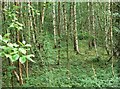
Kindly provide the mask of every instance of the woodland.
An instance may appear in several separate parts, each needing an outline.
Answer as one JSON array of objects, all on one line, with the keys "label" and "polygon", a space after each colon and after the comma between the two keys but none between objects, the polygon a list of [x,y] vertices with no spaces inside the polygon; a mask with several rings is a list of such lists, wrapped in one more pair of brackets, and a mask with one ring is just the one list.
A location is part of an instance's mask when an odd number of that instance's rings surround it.
[{"label": "woodland", "polygon": [[28,2],[1,2],[1,23],[0,44],[0,56],[2,59],[2,87],[69,87],[73,88],[80,87],[120,87],[120,2],[112,2],[107,2]]}]

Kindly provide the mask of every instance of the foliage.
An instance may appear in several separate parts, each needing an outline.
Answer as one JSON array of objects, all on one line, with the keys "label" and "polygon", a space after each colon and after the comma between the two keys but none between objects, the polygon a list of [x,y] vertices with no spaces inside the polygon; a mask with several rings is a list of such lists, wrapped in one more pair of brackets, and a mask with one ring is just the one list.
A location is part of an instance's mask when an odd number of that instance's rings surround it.
[{"label": "foliage", "polygon": [[[108,57],[114,55],[107,55],[104,47],[106,43],[107,44],[111,46],[110,41],[112,41],[110,35],[113,36],[113,48],[120,52],[120,37],[119,20],[119,16],[120,16],[117,3],[113,8],[111,4],[109,8],[109,3],[76,3],[76,14],[74,12],[74,7],[73,3],[64,3],[65,7],[63,10],[63,2],[61,3],[60,8],[60,37],[59,39],[58,33],[59,35],[58,23],[59,19],[58,3],[55,3],[55,13],[52,13],[53,7],[53,2],[43,2],[45,3],[38,2],[34,2],[10,3],[6,2],[2,4],[3,10],[2,17],[3,22],[3,26],[2,30],[3,32],[0,36],[0,56],[4,59],[9,59],[7,60],[3,60],[3,70],[6,69],[3,73],[3,86],[7,87],[11,86],[10,81],[11,83],[11,77],[14,77],[13,70],[20,73],[19,69],[18,64],[15,64],[18,61],[22,63],[22,76],[24,80],[22,87],[31,87],[35,86],[44,87],[69,87],[73,88],[80,87],[120,87],[119,68],[120,62],[119,57],[115,58],[106,65],[106,61],[110,58]],[[74,38],[78,38],[79,42],[78,46],[80,50],[80,54],[76,54],[74,51],[73,45],[77,45],[73,37],[77,32],[77,36]],[[90,41],[94,44],[93,40],[94,38],[96,42],[96,47],[92,44],[93,49],[89,50],[88,44]],[[73,24],[75,20],[75,16],[70,14],[75,14],[76,16],[76,24],[77,31],[75,34]],[[53,19],[53,14],[55,14],[55,28],[56,35],[55,37],[53,29],[54,27]],[[66,9],[66,14],[67,30],[64,29],[65,25],[65,20],[64,9]],[[59,51],[60,53],[60,65],[56,65],[56,60],[57,62]],[[15,87],[21,86],[15,81],[17,81],[16,77],[13,82]],[[14,62],[15,66],[8,66],[8,61]],[[27,73],[27,67],[29,71],[29,78],[24,79]],[[56,40],[56,49],[54,46],[54,36]],[[33,64],[31,63],[27,64],[27,60],[34,62]],[[19,35],[20,41],[17,42],[16,40]],[[114,10],[112,14],[110,13],[112,9]],[[94,16],[92,16],[92,11],[94,11]],[[112,32],[110,26],[112,22]],[[110,15],[113,18],[110,21]],[[106,36],[109,41],[106,42]],[[97,52],[99,56],[95,56]],[[61,46],[58,49],[58,44]],[[35,56],[34,60],[31,58]],[[108,32],[106,35],[106,30]],[[114,71],[114,76],[112,75]],[[113,32],[113,35],[110,34]],[[39,64],[43,63],[44,65]],[[60,40],[60,44],[59,44],[59,40]],[[94,25],[93,23],[94,20]],[[94,31],[93,29],[94,26]]]},{"label": "foliage", "polygon": [[8,24],[8,29],[11,30],[23,30],[23,24],[18,21],[18,9],[21,7],[13,5],[13,8],[11,9],[4,9],[6,16],[9,20],[6,21],[7,26]]},{"label": "foliage", "polygon": [[26,60],[30,60],[30,61],[34,62],[31,57],[35,57],[34,56],[33,54],[27,54],[27,53],[30,49],[31,45],[29,44],[27,44],[19,42],[21,44],[11,43],[9,37],[10,33],[8,33],[3,36],[3,38],[0,34],[0,44],[1,42],[0,49],[1,49],[0,52],[0,56],[2,57],[9,58],[11,62],[15,62],[15,61],[19,60],[22,64],[26,62]]}]

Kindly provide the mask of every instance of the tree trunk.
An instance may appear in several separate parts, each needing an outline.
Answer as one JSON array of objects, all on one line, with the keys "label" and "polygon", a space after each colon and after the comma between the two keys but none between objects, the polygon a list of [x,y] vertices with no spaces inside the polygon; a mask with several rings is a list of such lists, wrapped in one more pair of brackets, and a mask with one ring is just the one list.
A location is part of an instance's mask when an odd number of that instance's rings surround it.
[{"label": "tree trunk", "polygon": [[61,29],[60,31],[60,2],[58,2],[58,60],[57,65],[61,64],[60,63],[60,39],[61,41],[60,35],[61,31],[60,33]]},{"label": "tree trunk", "polygon": [[93,40],[95,49],[96,55],[97,57],[98,55],[97,47],[96,40],[96,35],[95,22],[95,15],[94,8],[94,4],[92,2],[92,27],[94,39]]},{"label": "tree trunk", "polygon": [[[64,17],[63,15],[64,19],[64,29],[66,41],[66,47],[67,59],[67,68],[69,72],[69,65],[70,67],[69,62],[69,42],[68,44],[69,40],[69,28],[67,28],[67,19],[66,14],[67,16],[66,8],[66,4],[67,3],[63,2],[63,13]],[[69,20],[70,20],[70,19],[69,18]]]},{"label": "tree trunk", "polygon": [[[108,40],[108,29],[107,26],[108,28],[107,23],[108,15],[107,17],[105,13],[105,46],[107,54],[109,55],[109,51]],[[106,14],[106,9],[107,3],[105,3],[105,12]]]},{"label": "tree trunk", "polygon": [[[19,79],[20,85],[24,85],[23,84],[22,71],[22,63],[21,65],[20,60],[18,64],[19,66]],[[18,29],[17,31],[17,40],[18,44],[20,41],[20,33]],[[15,2],[15,5],[18,6],[19,6],[19,3]],[[20,16],[21,15],[17,15],[19,19]],[[19,13],[19,8],[18,11]]]},{"label": "tree trunk", "polygon": [[74,17],[73,24],[73,28],[74,40],[74,51],[76,51],[78,55],[80,53],[79,50],[78,44],[79,46],[78,42],[77,31],[77,26],[76,13],[76,2],[73,2],[73,19]]},{"label": "tree trunk", "polygon": [[43,32],[43,28],[44,18],[46,6],[46,2],[43,2],[42,10],[41,15],[41,26],[40,24],[41,28],[40,26],[41,30],[41,34]]},{"label": "tree trunk", "polygon": [[57,45],[56,38],[56,18],[55,13],[56,15],[55,10],[55,2],[53,2],[53,27],[54,31],[53,29],[54,33],[54,47],[55,49]]}]

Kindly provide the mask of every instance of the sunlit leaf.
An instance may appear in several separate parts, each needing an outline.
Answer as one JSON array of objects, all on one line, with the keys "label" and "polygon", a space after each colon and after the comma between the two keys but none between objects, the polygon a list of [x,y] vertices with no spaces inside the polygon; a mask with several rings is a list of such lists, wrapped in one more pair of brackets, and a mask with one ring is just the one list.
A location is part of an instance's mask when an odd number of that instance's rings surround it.
[{"label": "sunlit leaf", "polygon": [[24,54],[26,54],[26,50],[23,48],[19,48],[19,51]]},{"label": "sunlit leaf", "polygon": [[6,37],[10,36],[10,33],[8,33],[3,36]]},{"label": "sunlit leaf", "polygon": [[26,62],[26,56],[21,56],[23,57],[19,57],[21,58],[19,60],[22,64]]},{"label": "sunlit leaf", "polygon": [[9,38],[5,38],[4,37],[3,42],[7,43],[10,39]]},{"label": "sunlit leaf", "polygon": [[19,47],[19,45],[15,43],[13,43],[14,48],[15,47]]},{"label": "sunlit leaf", "polygon": [[19,54],[16,54],[12,56],[12,60],[11,61],[13,62],[18,60],[19,58]]},{"label": "sunlit leaf", "polygon": [[14,27],[14,23],[12,23],[9,27],[9,28],[13,28]]},{"label": "sunlit leaf", "polygon": [[24,45],[27,47],[31,47],[31,45],[29,44]]},{"label": "sunlit leaf", "polygon": [[13,47],[13,44],[12,43],[8,43],[7,46],[9,47]]},{"label": "sunlit leaf", "polygon": [[33,61],[31,57],[36,57],[32,54],[26,56],[28,60],[29,60],[35,63],[34,59]]},{"label": "sunlit leaf", "polygon": [[0,34],[0,40],[2,40],[2,36]]},{"label": "sunlit leaf", "polygon": [[7,58],[11,58],[11,55],[7,54],[5,54],[6,59]]}]

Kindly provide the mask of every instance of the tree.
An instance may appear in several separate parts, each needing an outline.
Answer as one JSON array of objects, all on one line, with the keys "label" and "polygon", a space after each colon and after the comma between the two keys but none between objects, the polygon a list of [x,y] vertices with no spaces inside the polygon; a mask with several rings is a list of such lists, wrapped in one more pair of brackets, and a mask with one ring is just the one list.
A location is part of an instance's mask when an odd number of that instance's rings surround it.
[{"label": "tree", "polygon": [[60,53],[61,43],[60,45],[61,41],[61,37],[60,33],[61,35],[60,22],[60,5],[61,5],[59,1],[58,3],[58,62],[57,63],[59,66],[60,62]]},{"label": "tree", "polygon": [[55,9],[55,5],[56,5],[54,1],[53,4],[53,27],[54,31],[53,29],[54,33],[54,45],[55,49],[57,45],[56,38],[56,34],[57,36],[56,31],[56,16]]},{"label": "tree", "polygon": [[74,17],[73,24],[73,29],[74,41],[74,51],[78,52],[77,53],[77,54],[81,53],[79,51],[78,43],[77,30],[77,26],[76,13],[76,2],[73,2],[73,19]]}]

